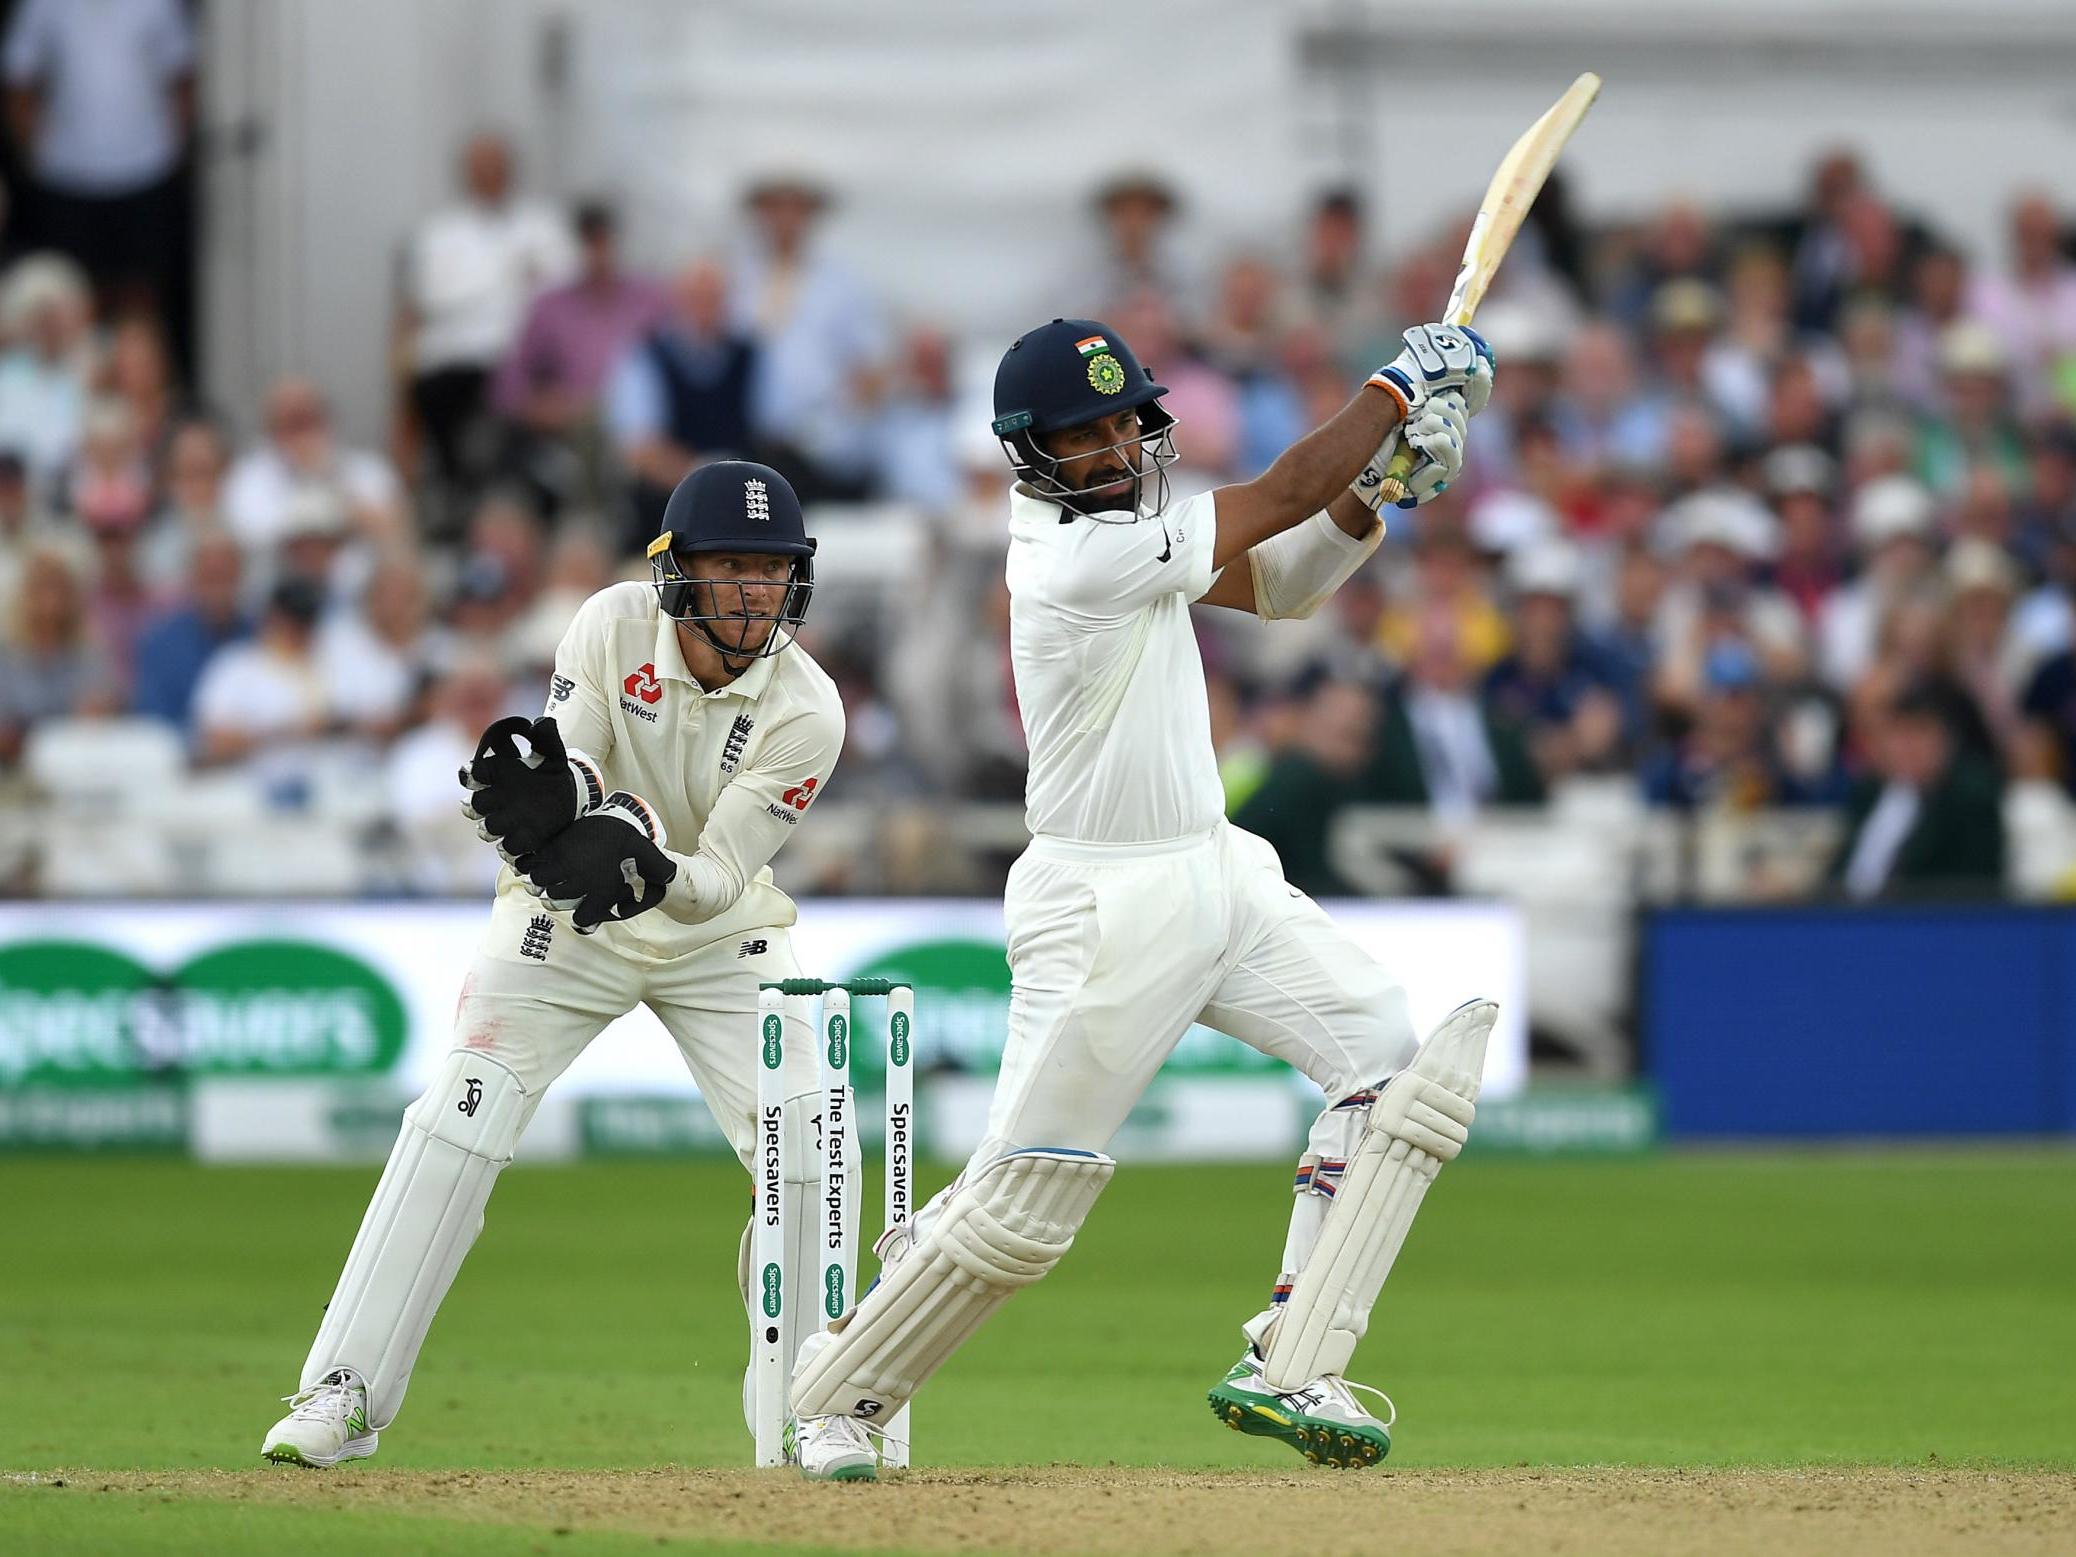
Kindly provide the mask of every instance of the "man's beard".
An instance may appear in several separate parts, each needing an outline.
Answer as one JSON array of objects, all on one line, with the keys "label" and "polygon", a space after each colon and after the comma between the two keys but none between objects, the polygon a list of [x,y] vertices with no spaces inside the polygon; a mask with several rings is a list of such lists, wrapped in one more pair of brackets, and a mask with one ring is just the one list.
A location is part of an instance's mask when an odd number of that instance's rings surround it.
[{"label": "man's beard", "polygon": [[1137,511],[1143,478],[1142,472],[1121,470],[1095,473],[1088,483],[1059,499],[1062,505],[1073,512],[1083,515],[1124,510]]}]

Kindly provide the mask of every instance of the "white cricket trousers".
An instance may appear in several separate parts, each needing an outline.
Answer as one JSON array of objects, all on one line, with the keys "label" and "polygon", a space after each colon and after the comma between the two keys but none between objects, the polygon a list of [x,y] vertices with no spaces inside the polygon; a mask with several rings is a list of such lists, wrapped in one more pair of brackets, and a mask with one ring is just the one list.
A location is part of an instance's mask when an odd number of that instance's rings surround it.
[{"label": "white cricket trousers", "polygon": [[[370,1425],[379,1430],[394,1420],[431,1321],[477,1234],[494,1180],[546,1090],[608,1023],[645,1002],[674,1039],[707,1104],[738,1157],[747,1167],[755,1137],[758,993],[760,982],[798,976],[787,928],[749,930],[676,957],[648,957],[606,935],[578,936],[565,916],[548,916],[529,895],[501,893],[463,983],[455,1014],[453,1046],[427,1092],[411,1107],[302,1370],[305,1389],[338,1367],[355,1369],[368,1388]],[[818,1078],[812,1024],[789,1018],[785,1079],[794,1163],[803,1177],[818,1161]],[[746,1284],[747,1227],[737,1258],[739,1278]]]}]

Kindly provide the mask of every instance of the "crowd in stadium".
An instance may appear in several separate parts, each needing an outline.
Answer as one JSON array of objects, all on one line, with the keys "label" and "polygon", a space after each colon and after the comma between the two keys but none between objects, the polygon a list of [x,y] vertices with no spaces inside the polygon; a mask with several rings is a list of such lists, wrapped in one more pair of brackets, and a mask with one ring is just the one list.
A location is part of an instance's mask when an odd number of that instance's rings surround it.
[{"label": "crowd in stadium", "polygon": [[[1397,804],[1462,817],[1489,806],[1538,806],[1569,775],[1629,775],[1652,805],[1677,808],[1836,807],[1851,818],[1833,877],[1860,897],[1917,885],[1994,889],[2004,862],[2000,796],[2010,780],[2076,778],[2076,276],[2063,214],[2041,195],[2015,191],[1996,260],[1971,259],[1890,200],[1848,152],[1819,160],[1798,208],[1740,218],[1681,200],[1619,228],[1583,220],[1552,187],[1480,319],[1501,366],[1462,484],[1425,509],[1393,516],[1386,547],[1317,620],[1272,626],[1198,613],[1234,814],[1275,841],[1299,884],[1334,891],[1324,826],[1340,805]],[[424,217],[399,256],[394,320],[397,392],[387,447],[353,447],[310,378],[282,376],[257,405],[212,405],[196,392],[142,230],[170,148],[123,186],[40,200],[35,231],[7,233],[0,314],[0,771],[52,720],[142,714],[179,732],[196,770],[247,767],[279,806],[301,804],[299,766],[313,750],[357,752],[400,814],[453,805],[452,774],[472,734],[503,710],[537,706],[560,631],[584,595],[640,568],[664,495],[700,458],[743,453],[783,469],[826,529],[897,503],[928,531],[927,567],[878,618],[807,624],[852,703],[848,791],[1013,799],[1022,779],[1000,570],[1006,467],[959,375],[1007,342],[958,342],[889,310],[823,235],[831,190],[778,174],[745,190],[739,221],[667,274],[646,275],[623,257],[611,206],[534,198],[505,143],[485,133],[462,148],[453,203]],[[1462,233],[1395,234],[1349,190],[1321,194],[1290,249],[1196,254],[1175,239],[1184,192],[1153,172],[1124,172],[1091,195],[1089,266],[1061,283],[1054,311],[1101,318],[1169,385],[1185,491],[1251,476],[1334,407],[1446,293]],[[61,9],[24,6],[4,52],[15,144],[34,178],[63,182],[48,139],[68,132]],[[187,59],[176,39],[154,56],[162,134],[180,134]]]}]

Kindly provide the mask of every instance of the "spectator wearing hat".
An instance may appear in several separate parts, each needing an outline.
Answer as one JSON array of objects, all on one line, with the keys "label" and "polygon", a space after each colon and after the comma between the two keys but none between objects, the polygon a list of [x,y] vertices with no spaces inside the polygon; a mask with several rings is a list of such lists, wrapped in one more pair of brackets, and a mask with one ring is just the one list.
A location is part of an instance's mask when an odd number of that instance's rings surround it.
[{"label": "spectator wearing hat", "polygon": [[17,262],[0,285],[0,331],[9,343],[0,356],[0,446],[20,454],[38,488],[45,491],[77,449],[86,409],[91,351],[92,303],[85,278],[69,260],[42,253]]},{"label": "spectator wearing hat", "polygon": [[658,529],[668,495],[699,460],[744,455],[754,447],[752,391],[758,353],[750,334],[730,317],[727,273],[715,260],[701,258],[683,267],[671,280],[664,314],[617,358],[606,384],[603,411],[606,428],[632,483],[625,549],[638,553]]},{"label": "spectator wearing hat", "polygon": [[1983,271],[1974,278],[1966,300],[1967,313],[1997,334],[2015,374],[2020,411],[2035,417],[2055,412],[2076,415],[2076,268],[2063,249],[2063,224],[2048,194],[2034,189],[2019,196],[2010,215],[2010,271]]},{"label": "spectator wearing hat", "polygon": [[1485,704],[1478,692],[1478,666],[1470,655],[1458,614],[1437,606],[1420,612],[1404,678],[1387,697],[1382,724],[1353,797],[1368,803],[1426,806],[1446,823],[1463,823],[1484,806],[1540,804],[1547,796],[1522,728]]},{"label": "spectator wearing hat", "polygon": [[2019,763],[2024,738],[2021,702],[2027,669],[2023,648],[2012,630],[2012,612],[2021,579],[2018,569],[2007,553],[1987,540],[1966,537],[1952,546],[1941,569],[1948,600],[1942,668],[1957,695],[1971,704],[1971,723],[1980,727],[1988,745],[1983,753],[2003,772]]},{"label": "spectator wearing hat", "polygon": [[1772,568],[1773,585],[1794,603],[1809,627],[1815,628],[1825,601],[1842,582],[1843,571],[1832,499],[1836,483],[1836,464],[1827,453],[1811,445],[1792,445],[1772,450],[1762,464],[1762,474],[1779,522],[1780,547]]},{"label": "spectator wearing hat", "polygon": [[1095,252],[1070,270],[1070,278],[1058,297],[1057,309],[1068,316],[1095,316],[1108,320],[1119,302],[1137,291],[1152,290],[1172,300],[1177,308],[1186,312],[1199,302],[1199,277],[1189,268],[1175,229],[1181,202],[1173,185],[1163,174],[1147,169],[1124,169],[1101,181],[1090,202],[1097,228]]},{"label": "spectator wearing hat", "polygon": [[[600,399],[611,372],[628,349],[651,333],[669,308],[668,294],[660,282],[626,269],[620,259],[617,215],[609,205],[594,200],[578,207],[575,222],[579,248],[578,272],[572,280],[541,292],[530,304],[515,343],[502,359],[492,389],[493,406],[513,425],[518,438],[512,454],[520,467],[557,492],[570,484],[551,468],[550,450],[562,448],[582,457],[594,453]],[[594,468],[585,485],[595,493],[598,473]],[[725,282],[716,278],[722,298],[717,310],[725,308]]]},{"label": "spectator wearing hat", "polygon": [[1821,610],[1818,635],[1818,666],[1825,682],[1841,691],[1853,686],[1871,664],[1883,617],[1894,604],[1931,580],[1937,561],[1934,499],[1921,483],[1907,476],[1891,476],[1869,483],[1855,496],[1851,521],[1859,577],[1833,593]]},{"label": "spectator wearing hat", "polygon": [[1777,523],[1765,507],[1741,491],[1724,488],[1695,494],[1670,507],[1660,519],[1660,544],[1674,561],[1674,577],[1660,606],[1659,655],[1653,687],[1654,702],[1676,714],[1692,711],[1701,696],[1707,656],[1726,639],[1744,644],[1755,654],[1767,679],[1788,684],[1800,679],[1807,659],[1803,624],[1792,601],[1762,581],[1762,567],[1778,549]]},{"label": "spectator wearing hat", "polygon": [[0,641],[0,764],[14,764],[30,728],[44,719],[107,714],[122,705],[106,659],[90,633],[80,567],[70,549],[50,542],[33,547],[23,559],[14,592],[9,600]]},{"label": "spectator wearing hat", "polygon": [[1915,896],[1989,896],[2001,891],[2005,865],[2005,836],[1998,780],[1985,764],[1959,749],[1940,698],[1918,689],[1901,692],[1882,710],[1869,742],[1875,756],[1874,771],[1854,788],[1848,804],[1847,835],[1831,866],[1831,878],[1847,895],[1860,900]]},{"label": "spectator wearing hat", "polygon": [[515,157],[509,142],[496,133],[477,132],[463,146],[459,167],[462,199],[426,219],[407,243],[399,284],[397,328],[400,354],[409,365],[409,405],[430,449],[432,473],[445,483],[466,487],[485,473],[487,451],[479,431],[491,375],[515,342],[534,294],[564,281],[577,267],[568,224],[559,210],[516,193]]},{"label": "spectator wearing hat", "polygon": [[137,635],[131,709],[138,714],[156,718],[189,736],[192,732],[194,695],[205,667],[220,650],[249,636],[251,624],[243,604],[244,556],[236,541],[222,530],[197,534],[186,559],[186,582],[173,601],[145,623]]},{"label": "spectator wearing hat", "polygon": [[733,329],[755,342],[756,356],[751,375],[750,417],[756,456],[786,475],[804,502],[857,499],[867,493],[872,475],[872,414],[881,395],[889,346],[877,306],[851,270],[816,236],[829,201],[823,186],[801,175],[761,177],[747,192],[750,228],[734,259],[731,281]]},{"label": "spectator wearing hat", "polygon": [[1604,772],[1620,759],[1626,739],[1640,728],[1641,709],[1635,684],[1623,684],[1621,668],[1579,629],[1573,607],[1582,574],[1577,550],[1565,541],[1552,540],[1519,549],[1508,556],[1505,573],[1513,601],[1514,648],[1485,676],[1484,701],[1498,719],[1521,728],[1546,783],[1576,772]]},{"label": "spectator wearing hat", "polygon": [[265,439],[235,460],[224,483],[222,500],[225,524],[254,557],[268,553],[283,539],[297,494],[314,486],[332,489],[344,504],[348,528],[355,533],[378,542],[400,537],[406,528],[403,488],[390,462],[372,451],[340,445],[334,433],[329,406],[315,382],[297,375],[278,379],[268,392],[265,408]]},{"label": "spectator wearing hat", "polygon": [[317,629],[324,602],[320,588],[308,579],[288,576],[273,586],[254,637],[223,646],[206,664],[193,696],[197,761],[210,766],[255,761],[254,772],[270,784],[291,784],[300,774],[305,748],[332,729],[335,718],[316,651]]},{"label": "spectator wearing hat", "polygon": [[1668,201],[1638,236],[1620,277],[1611,288],[1606,311],[1627,327],[1640,328],[1650,317],[1654,303],[1667,285],[1689,280],[1709,287],[1718,279],[1716,244],[1707,215],[1698,203],[1685,198]]},{"label": "spectator wearing hat", "polygon": [[1918,473],[1934,490],[1943,494],[1960,491],[1973,466],[1996,464],[2014,486],[2025,481],[2025,442],[2016,419],[2011,384],[2011,358],[2002,340],[1987,325],[1966,320],[1947,329],[1939,339],[1940,398],[1937,415],[1924,420],[1915,459]]},{"label": "spectator wearing hat", "polygon": [[1374,298],[1366,268],[1364,206],[1359,190],[1344,184],[1323,190],[1313,201],[1306,220],[1299,277],[1299,307],[1308,321],[1325,331],[1329,339],[1347,340],[1372,334],[1377,330]]}]

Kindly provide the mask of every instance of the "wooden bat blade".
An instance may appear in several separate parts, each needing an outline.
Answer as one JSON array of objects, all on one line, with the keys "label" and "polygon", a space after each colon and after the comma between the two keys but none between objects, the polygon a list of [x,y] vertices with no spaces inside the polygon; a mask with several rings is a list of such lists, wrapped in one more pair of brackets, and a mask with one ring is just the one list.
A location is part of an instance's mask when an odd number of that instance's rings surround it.
[{"label": "wooden bat blade", "polygon": [[1485,191],[1444,316],[1445,323],[1469,323],[1562,150],[1598,96],[1602,82],[1597,74],[1589,72],[1580,75],[1566,92],[1510,147]]}]

